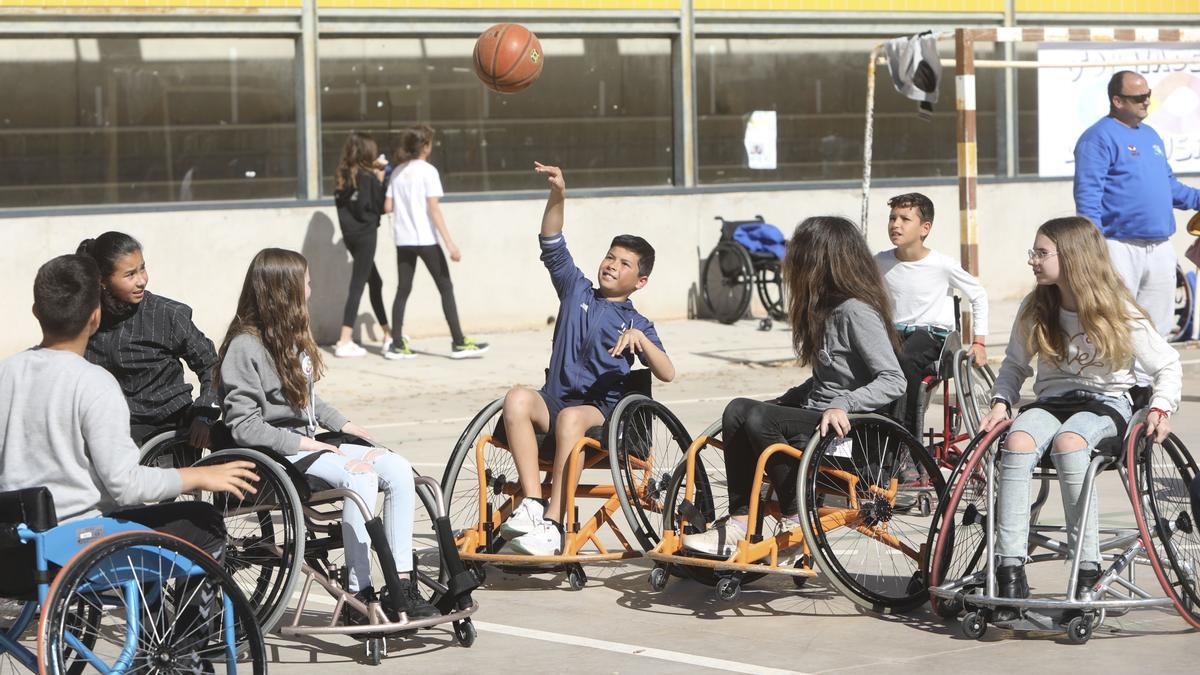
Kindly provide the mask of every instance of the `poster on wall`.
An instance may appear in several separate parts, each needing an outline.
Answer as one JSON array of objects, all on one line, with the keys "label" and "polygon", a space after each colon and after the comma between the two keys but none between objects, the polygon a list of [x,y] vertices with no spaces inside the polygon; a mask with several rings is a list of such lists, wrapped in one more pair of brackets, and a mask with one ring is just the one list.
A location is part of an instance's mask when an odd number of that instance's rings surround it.
[{"label": "poster on wall", "polygon": [[747,155],[748,167],[753,170],[773,170],[777,168],[776,159],[777,125],[776,112],[772,110],[754,111],[747,118],[744,140]]},{"label": "poster on wall", "polygon": [[1168,159],[1175,173],[1200,172],[1200,44],[1131,46],[1103,45],[1078,46],[1045,43],[1038,46],[1038,62],[1043,63],[1070,64],[1120,63],[1155,60],[1177,60],[1190,62],[1150,65],[1038,69],[1038,128],[1039,172],[1041,176],[1074,176],[1073,152],[1076,141],[1086,129],[1108,113],[1107,82],[1117,70],[1131,70],[1145,77],[1152,92],[1147,122],[1163,138]]}]

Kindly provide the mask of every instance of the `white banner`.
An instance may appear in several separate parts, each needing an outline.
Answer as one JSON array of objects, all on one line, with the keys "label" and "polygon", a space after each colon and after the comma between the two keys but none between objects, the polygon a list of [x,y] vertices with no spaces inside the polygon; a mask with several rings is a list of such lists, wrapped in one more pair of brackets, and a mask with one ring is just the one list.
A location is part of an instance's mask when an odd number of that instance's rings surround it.
[{"label": "white banner", "polygon": [[1187,64],[1038,69],[1038,126],[1039,172],[1041,176],[1074,176],[1073,152],[1076,141],[1085,130],[1108,113],[1107,82],[1117,70],[1131,70],[1144,76],[1153,93],[1147,123],[1163,138],[1168,159],[1174,172],[1200,172],[1200,44],[1133,47],[1096,45],[1085,47],[1044,43],[1038,47],[1038,61],[1042,63],[1117,63],[1152,60],[1189,60]]},{"label": "white banner", "polygon": [[777,123],[775,110],[767,111],[754,111],[748,116],[744,137],[744,144],[747,152],[748,168],[756,170],[773,170],[777,168],[776,152],[777,134]]}]

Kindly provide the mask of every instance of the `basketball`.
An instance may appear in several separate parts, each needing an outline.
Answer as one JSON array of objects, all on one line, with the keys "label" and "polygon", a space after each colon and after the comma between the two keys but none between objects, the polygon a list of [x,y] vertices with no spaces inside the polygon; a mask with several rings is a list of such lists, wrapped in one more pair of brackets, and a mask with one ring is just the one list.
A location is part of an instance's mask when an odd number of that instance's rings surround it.
[{"label": "basketball", "polygon": [[482,33],[475,44],[473,61],[476,74],[485,86],[499,93],[506,94],[518,92],[530,86],[539,76],[542,70],[544,59],[540,43],[533,33],[520,24],[505,23],[492,26]]}]

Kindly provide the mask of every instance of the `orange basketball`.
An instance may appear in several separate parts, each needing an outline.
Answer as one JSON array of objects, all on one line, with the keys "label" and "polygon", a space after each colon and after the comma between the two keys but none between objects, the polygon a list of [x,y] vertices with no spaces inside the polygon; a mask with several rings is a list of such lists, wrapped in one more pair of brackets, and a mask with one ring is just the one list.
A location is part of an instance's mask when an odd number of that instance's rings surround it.
[{"label": "orange basketball", "polygon": [[530,86],[538,77],[542,70],[544,58],[538,38],[526,28],[518,24],[504,23],[492,26],[482,33],[475,44],[473,61],[476,74],[486,87],[503,94],[518,92]]}]

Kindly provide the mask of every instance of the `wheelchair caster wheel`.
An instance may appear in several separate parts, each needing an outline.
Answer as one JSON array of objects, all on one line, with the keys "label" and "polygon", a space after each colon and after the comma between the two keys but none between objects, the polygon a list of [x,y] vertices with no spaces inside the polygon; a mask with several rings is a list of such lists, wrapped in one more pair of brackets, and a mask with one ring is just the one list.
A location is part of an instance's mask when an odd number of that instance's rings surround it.
[{"label": "wheelchair caster wheel", "polygon": [[575,564],[568,570],[567,580],[572,590],[581,590],[586,584],[588,579],[581,565]]},{"label": "wheelchair caster wheel", "polygon": [[1087,643],[1092,635],[1092,617],[1084,615],[1073,617],[1068,623],[1066,627],[1067,636],[1070,643],[1080,645]]},{"label": "wheelchair caster wheel", "polygon": [[365,641],[365,647],[367,659],[370,665],[375,666],[380,665],[384,656],[386,656],[386,646],[382,638],[373,638]]},{"label": "wheelchair caster wheel", "polygon": [[465,648],[470,648],[475,642],[477,635],[477,631],[470,619],[465,619],[454,623],[453,628],[455,636],[460,645]]},{"label": "wheelchair caster wheel", "polygon": [[765,318],[760,320],[758,330],[765,332],[772,330],[773,326],[773,320],[769,318]]},{"label": "wheelchair caster wheel", "polygon": [[470,565],[470,570],[478,585],[483,585],[487,577],[487,573],[485,567],[479,563]]},{"label": "wheelchair caster wheel", "polygon": [[667,584],[669,576],[668,568],[663,566],[655,566],[650,572],[648,581],[652,590],[657,591],[662,591]]},{"label": "wheelchair caster wheel", "polygon": [[983,615],[976,611],[972,611],[963,616],[960,625],[961,632],[964,637],[977,640],[982,638],[986,631],[987,623]]},{"label": "wheelchair caster wheel", "polygon": [[922,492],[919,496],[917,501],[918,511],[921,517],[927,517],[931,515],[933,510],[932,499],[929,494]]},{"label": "wheelchair caster wheel", "polygon": [[716,594],[721,600],[728,601],[734,600],[740,594],[740,581],[736,579],[727,577],[719,580],[716,586]]},{"label": "wheelchair caster wheel", "polygon": [[[800,569],[812,569],[813,565],[813,560],[811,556],[806,555],[799,558],[795,564],[795,568]],[[795,588],[800,589],[804,588],[811,577],[803,576],[792,576],[791,580]]]}]

